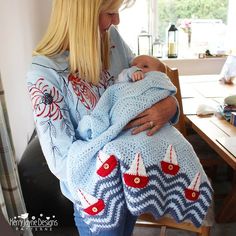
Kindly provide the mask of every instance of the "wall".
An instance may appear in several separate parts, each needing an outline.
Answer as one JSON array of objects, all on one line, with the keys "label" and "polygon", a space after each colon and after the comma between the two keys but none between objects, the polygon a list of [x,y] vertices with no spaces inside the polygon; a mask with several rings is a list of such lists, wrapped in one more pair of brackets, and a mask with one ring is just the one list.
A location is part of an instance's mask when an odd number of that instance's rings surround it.
[{"label": "wall", "polygon": [[12,0],[8,1],[4,0],[0,0],[0,69],[3,86],[5,92],[5,96],[8,113],[16,156],[17,160],[19,160],[25,148],[34,128],[30,103],[26,88],[26,74],[30,63],[32,50],[35,46],[36,43],[41,37],[46,28],[47,22],[49,17],[51,5],[51,0],[45,0],[41,1],[37,0]]}]

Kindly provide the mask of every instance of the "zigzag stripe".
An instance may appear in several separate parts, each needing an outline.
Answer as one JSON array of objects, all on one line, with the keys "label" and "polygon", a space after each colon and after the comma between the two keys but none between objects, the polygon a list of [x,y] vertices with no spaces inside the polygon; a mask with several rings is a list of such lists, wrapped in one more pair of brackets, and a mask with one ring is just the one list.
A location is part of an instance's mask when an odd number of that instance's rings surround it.
[{"label": "zigzag stripe", "polygon": [[209,185],[209,184],[205,182],[201,184],[200,189],[204,194],[205,192],[204,196],[208,199],[206,199],[208,202],[212,200],[213,190]]},{"label": "zigzag stripe", "polygon": [[201,213],[198,208],[199,207],[194,207],[190,210],[191,209],[181,209],[181,207],[179,207],[179,204],[178,199],[171,199],[167,201],[163,207],[158,206],[154,200],[152,198],[151,204],[147,204],[146,206],[141,206],[141,209],[133,208],[129,204],[128,206],[133,215],[139,215],[144,212],[151,212],[154,216],[155,218],[159,218],[165,214],[169,214],[178,221],[181,221],[185,219],[191,219],[196,226],[198,227],[200,226],[205,215],[205,213]]},{"label": "zigzag stripe", "polygon": [[[133,190],[132,188],[126,187],[125,189],[125,193],[128,199],[132,199],[129,201],[136,202],[137,200],[141,201],[147,199],[148,196],[157,194],[159,198],[164,199],[169,196],[172,195],[178,195],[180,196],[182,201],[185,202],[185,207],[192,204],[192,203],[186,200],[185,197],[183,198],[184,193],[185,185],[181,183],[176,183],[175,186],[167,187],[166,189],[163,185],[164,190],[160,187],[156,187],[154,184],[149,186],[148,189],[146,188],[138,190],[137,189]],[[205,206],[205,202],[210,202],[211,200],[211,189],[205,184],[204,183],[202,188],[202,184],[200,188],[201,193],[200,198],[198,201]]]},{"label": "zigzag stripe", "polygon": [[[196,226],[200,226],[210,204],[211,200],[211,196],[213,191],[211,187],[205,182],[201,184],[200,189],[201,194],[199,201],[192,202],[188,201],[184,196],[184,190],[190,183],[190,181],[186,174],[180,173],[176,176],[166,175],[157,168],[149,167],[147,170],[149,178],[150,178],[148,190],[146,189],[138,190],[133,188],[127,187],[125,189],[125,193],[127,201],[128,206],[132,213],[136,215],[148,211],[153,213],[156,218],[168,213],[172,215],[177,221],[181,221],[188,218],[191,219]],[[161,178],[164,181],[160,181]]]},{"label": "zigzag stripe", "polygon": [[[121,217],[119,216],[122,214],[125,204],[123,194],[123,192],[121,188],[118,194],[114,192],[108,200],[109,206],[110,207],[105,207],[104,212],[103,210],[100,214],[93,216],[89,216],[81,210],[82,214],[82,215],[85,219],[85,222],[91,226],[92,227],[99,227],[100,224],[102,228],[103,226],[104,228],[104,224],[111,225],[116,224]],[[111,209],[115,209],[117,210],[117,214],[116,215],[112,214],[115,213],[111,211]]]},{"label": "zigzag stripe", "polygon": [[[130,210],[135,216],[145,212],[151,212],[155,218],[159,218],[165,214],[169,214],[178,222],[188,219],[190,220],[198,227],[200,226],[211,201],[212,190],[206,182],[202,183],[200,187],[201,194],[199,199],[194,202],[188,201],[184,196],[184,190],[191,182],[185,173],[179,173],[178,175],[174,176],[164,174],[159,168],[155,167],[146,168],[150,179],[148,188],[138,189],[127,187],[124,183],[122,184],[122,180],[119,174],[120,172],[119,168],[116,168],[109,177],[100,179],[95,186],[94,191],[95,195],[104,200],[107,207],[104,210],[100,215],[85,217],[85,221],[92,227],[91,230],[95,232],[105,228],[110,228],[118,224],[123,212],[125,205],[124,193],[125,195],[126,201]],[[115,214],[111,209],[116,209]],[[122,186],[124,186],[124,192]]]},{"label": "zigzag stripe", "polygon": [[[186,174],[182,173],[178,174],[178,179],[176,179],[176,176],[171,176],[168,178],[157,168],[153,171],[154,168],[152,168],[152,174],[148,173],[149,179],[150,177],[149,185],[151,188],[152,184],[156,190],[158,185],[158,189],[160,189],[165,193],[167,193],[174,188],[177,188],[177,186],[182,187],[182,189],[185,189],[190,183],[190,181]],[[207,194],[208,202],[209,200],[210,202],[213,191],[212,189],[207,182],[203,182],[200,187],[200,191],[201,191],[203,195]],[[131,191],[132,192],[137,196],[137,190],[135,189],[129,188],[130,190],[130,195],[134,197],[134,195],[131,195]],[[144,194],[143,192],[139,192],[139,194]],[[164,181],[160,181],[160,178],[164,179],[162,180]]]},{"label": "zigzag stripe", "polygon": [[[112,178],[110,179],[105,181],[101,181],[98,185],[96,185],[94,192],[95,192],[97,196],[101,196],[108,191],[116,191],[117,188],[121,188],[123,189],[122,185],[121,180],[120,178]],[[109,182],[109,185],[107,185],[107,182]]]},{"label": "zigzag stripe", "polygon": [[[125,188],[125,193],[128,200],[129,198],[130,203],[135,205],[135,204],[138,200],[138,206],[141,206],[139,205],[142,201],[146,202],[149,197],[153,196],[155,198],[158,194],[158,199],[165,199],[172,196],[178,195],[180,202],[184,203],[184,207],[186,208],[192,205],[193,205],[193,202],[187,200],[184,196],[184,189],[182,189],[178,187],[170,189],[167,191],[160,189],[162,188],[157,188],[154,186],[149,186],[151,187],[147,190],[143,189],[138,192],[134,193],[135,192],[130,192],[130,188]],[[209,196],[211,191],[206,191],[205,187],[200,189],[201,193],[200,198],[197,202],[203,207],[212,200]],[[196,204],[195,200],[194,204]]]},{"label": "zigzag stripe", "polygon": [[[111,224],[117,219],[115,219],[112,211],[110,211],[110,209],[104,209],[104,211],[102,213],[95,216],[89,217],[87,218],[88,223],[94,222],[92,223],[94,224]],[[110,207],[114,207],[112,209],[116,209],[117,211],[116,215],[120,217],[121,213],[123,212],[124,204],[125,204],[124,199],[117,198],[110,202]],[[121,204],[122,202],[122,206]],[[120,208],[119,206],[120,204]]]},{"label": "zigzag stripe", "polygon": [[[171,184],[176,186],[176,183],[177,181],[184,185],[185,182],[185,186],[188,186],[191,182],[186,174],[182,173],[177,174],[179,175],[173,176],[164,174],[159,168],[150,168],[150,167],[146,169],[148,175],[150,180],[151,180],[150,183],[152,183],[152,181],[157,181],[153,183],[153,184],[157,186],[161,184],[163,185],[165,183],[166,185],[170,185]],[[178,178],[178,179],[175,178],[179,177]],[[160,181],[161,180],[163,181]]]},{"label": "zigzag stripe", "polygon": [[149,196],[148,199],[141,201],[136,202],[138,203],[133,203],[129,201],[131,199],[127,199],[127,201],[129,208],[133,208],[132,213],[136,208],[139,212],[140,211],[146,208],[150,205],[152,205],[158,212],[158,209],[164,209],[168,207],[169,205],[173,205],[174,202],[178,207],[180,207],[182,215],[183,214],[187,214],[184,212],[191,210],[197,211],[200,214],[204,214],[208,207],[207,205],[201,205],[201,203],[199,202],[195,202],[188,206],[188,203],[187,206],[180,201],[179,202],[179,197],[181,196],[175,195],[174,194],[164,199],[160,199],[155,195]]},{"label": "zigzag stripe", "polygon": [[[92,231],[99,231],[99,229],[103,229],[107,227],[109,228],[112,226],[118,225],[117,224],[121,218],[121,214],[123,214],[123,210],[125,205],[124,196],[123,190],[121,182],[121,179],[116,177],[115,173],[109,177],[109,181],[110,185],[108,187],[107,184],[107,178],[105,179],[101,179],[96,186],[95,191],[95,195],[98,196],[104,200],[106,205],[107,205],[102,213],[99,214],[95,216],[89,216],[84,214],[85,219],[86,223],[90,225]],[[112,212],[111,209],[116,209],[116,213]]]},{"label": "zigzag stripe", "polygon": [[188,207],[184,207],[181,201],[179,201],[179,196],[175,196],[176,199],[172,198],[165,201],[165,204],[160,204],[162,203],[158,200],[157,200],[156,196],[148,200],[142,202],[138,201],[139,203],[138,205],[134,204],[129,204],[129,202],[127,201],[129,209],[130,209],[132,213],[136,215],[144,212],[149,211],[153,212],[153,215],[157,216],[157,217],[164,214],[165,213],[170,213],[170,211],[172,211],[172,215],[177,219],[181,220],[183,216],[187,215],[185,214],[193,215],[192,220],[196,219],[197,223],[196,222],[197,225],[201,224],[201,222],[206,214],[208,207],[210,203],[205,204],[201,204],[201,202],[196,203],[192,203],[192,205]]},{"label": "zigzag stripe", "polygon": [[[178,207],[174,210],[170,208],[170,211],[168,205],[173,205],[168,203],[173,203],[173,199],[166,202],[164,209],[166,208],[165,214],[166,212],[168,213],[172,211],[172,215],[175,216],[176,220],[178,220],[180,221],[186,218],[188,218],[188,216],[185,212],[188,210],[190,210],[188,206],[188,205],[192,205],[193,210],[192,208],[193,214],[192,212],[193,215],[195,211],[200,211],[198,210],[202,208],[199,208],[195,206],[197,205],[193,205],[191,202],[189,203],[186,202],[185,198],[183,198],[182,194],[181,196],[183,199],[187,204],[186,204],[188,208],[187,210],[181,209],[181,212]],[[192,218],[194,222],[198,225],[201,220],[203,216],[205,211],[203,209],[203,214],[202,211],[198,212],[200,219],[195,219],[197,220],[194,219],[199,217],[195,216],[191,217],[191,214],[189,214],[189,218],[191,219]],[[106,192],[107,195],[110,196],[112,191],[117,197],[116,188],[112,188],[115,186],[110,186],[109,188],[103,189],[104,191],[102,192]],[[138,208],[141,208],[143,213],[143,210],[152,211],[153,209],[153,207],[152,206],[150,210],[149,207],[141,204],[140,199],[137,200],[139,200],[137,204],[138,204]],[[171,193],[177,198],[176,201],[173,207],[176,205],[179,206],[181,201],[179,202],[180,197],[178,196],[178,192],[175,191]],[[156,213],[153,214],[158,217],[158,216],[162,215],[159,211],[158,214]],[[163,206],[164,205],[159,202],[159,208],[161,209]],[[135,215],[140,210],[135,207],[136,211],[137,212],[134,211]],[[102,216],[102,219],[98,222],[97,223],[103,222],[104,224],[104,219]],[[155,195],[151,197],[155,198],[153,200],[155,203],[156,201],[155,200],[156,196]],[[204,203],[202,207],[207,209],[206,204],[205,205]],[[186,215],[184,218],[179,215],[182,213],[182,215]],[[145,199],[142,200],[146,203],[146,201],[147,198]],[[112,193],[111,199],[112,198],[114,197]],[[134,202],[133,206],[135,206],[136,204]],[[114,209],[114,206],[110,206]],[[116,180],[118,184],[119,181]],[[157,208],[158,208],[158,206],[154,206]],[[108,201],[109,203],[109,199],[107,199]],[[119,189],[122,190],[122,189],[123,188]],[[104,198],[106,198],[105,195]]]},{"label": "zigzag stripe", "polygon": [[[187,186],[191,183],[191,181],[187,175],[186,173],[181,172],[176,175],[174,176],[163,173],[160,166],[156,165],[153,166],[150,166],[146,168],[147,174],[151,180],[155,180],[156,178],[156,182],[157,180],[159,185],[161,181],[159,180],[162,179],[165,183],[169,184],[170,183],[176,182],[176,178],[178,177],[178,181],[180,179],[185,182]],[[128,166],[124,168],[124,166],[123,165],[121,169],[123,173],[124,172],[125,172],[128,167]],[[179,170],[181,171],[181,169]]]},{"label": "zigzag stripe", "polygon": [[163,173],[161,169],[157,166],[151,166],[153,167],[148,167],[146,170],[150,179],[157,179],[161,178],[161,179],[165,180],[166,183],[170,183],[175,182],[177,177],[179,178],[177,179],[183,179],[186,183],[188,186],[191,182],[191,181],[188,176],[184,173],[181,172],[174,176]]},{"label": "zigzag stripe", "polygon": [[[160,199],[164,201],[168,198],[170,198],[175,195],[179,197],[179,201],[182,203],[184,208],[187,208],[192,205],[198,203],[203,207],[208,203],[210,202],[210,199],[208,195],[205,191],[201,191],[201,193],[200,197],[197,201],[193,202],[189,201],[184,197],[184,193],[182,189],[178,190],[177,188],[169,190],[168,193],[164,194],[163,195],[163,191],[160,189],[156,189],[153,187],[146,191],[142,191],[135,193],[130,194],[129,190],[125,189],[125,194],[127,199],[129,200],[130,204],[132,204],[136,205],[136,203],[138,208],[140,206],[140,202],[144,201],[145,202],[151,197]],[[135,195],[137,197],[134,199]]]},{"label": "zigzag stripe", "polygon": [[[100,232],[101,229],[102,231],[108,229],[115,227],[118,225],[121,218],[121,214],[123,214],[124,201],[122,201],[117,204],[115,210],[116,208],[117,212],[110,214],[110,220],[109,222],[108,220],[106,224],[102,219],[99,223],[93,224],[92,223],[91,230],[92,232],[96,232],[96,233]],[[114,219],[111,220],[111,218],[112,218]]]}]

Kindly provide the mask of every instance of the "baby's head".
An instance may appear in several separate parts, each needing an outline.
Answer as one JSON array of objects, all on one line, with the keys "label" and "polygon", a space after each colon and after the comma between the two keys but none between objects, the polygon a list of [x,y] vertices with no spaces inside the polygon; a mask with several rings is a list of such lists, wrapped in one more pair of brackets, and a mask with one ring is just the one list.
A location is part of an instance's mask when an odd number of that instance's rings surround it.
[{"label": "baby's head", "polygon": [[134,58],[131,64],[132,66],[136,66],[141,69],[142,69],[143,73],[146,73],[150,71],[159,71],[164,73],[166,72],[166,68],[164,64],[158,59],[154,57],[146,55],[141,55]]}]

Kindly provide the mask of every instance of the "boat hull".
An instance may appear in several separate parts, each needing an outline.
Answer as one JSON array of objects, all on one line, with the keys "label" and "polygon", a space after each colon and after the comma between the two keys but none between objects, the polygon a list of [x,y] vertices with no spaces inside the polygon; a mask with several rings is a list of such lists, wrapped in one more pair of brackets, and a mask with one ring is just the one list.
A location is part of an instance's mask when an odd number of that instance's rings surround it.
[{"label": "boat hull", "polygon": [[199,191],[196,191],[192,189],[187,189],[189,188],[185,189],[185,196],[188,200],[192,201],[196,201],[199,197],[200,193]]},{"label": "boat hull", "polygon": [[96,215],[102,211],[105,207],[104,201],[101,199],[100,198],[97,202],[90,206],[84,209],[85,212],[90,215]]},{"label": "boat hull", "polygon": [[107,176],[114,170],[118,163],[116,157],[113,155],[111,155],[101,166],[97,171],[97,174],[102,177],[106,177]]},{"label": "boat hull", "polygon": [[137,188],[142,188],[146,187],[149,181],[149,178],[146,176],[134,175],[125,173],[123,176],[124,178],[125,184],[130,187]]},{"label": "boat hull", "polygon": [[180,168],[179,165],[173,164],[174,163],[169,163],[165,161],[161,161],[161,168],[164,173],[172,175],[176,175],[178,172]]}]

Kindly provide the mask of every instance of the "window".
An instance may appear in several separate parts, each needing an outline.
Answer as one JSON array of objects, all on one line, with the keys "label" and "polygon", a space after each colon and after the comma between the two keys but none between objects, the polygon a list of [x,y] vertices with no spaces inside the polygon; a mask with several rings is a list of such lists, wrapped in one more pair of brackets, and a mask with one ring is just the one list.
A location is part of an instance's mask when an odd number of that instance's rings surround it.
[{"label": "window", "polygon": [[119,27],[119,31],[125,40],[134,52],[138,53],[138,36],[141,31],[147,31],[152,37],[152,43],[158,37],[163,44],[163,56],[166,56],[167,46],[167,30],[170,24],[173,23],[178,27],[178,44],[179,48],[178,53],[178,57],[186,58],[187,57],[196,57],[199,53],[203,53],[208,49],[213,54],[224,54],[232,45],[236,41],[236,37],[229,33],[235,31],[236,17],[234,10],[236,9],[236,0],[150,0],[137,0],[133,6],[120,12],[120,17],[121,21]]}]

